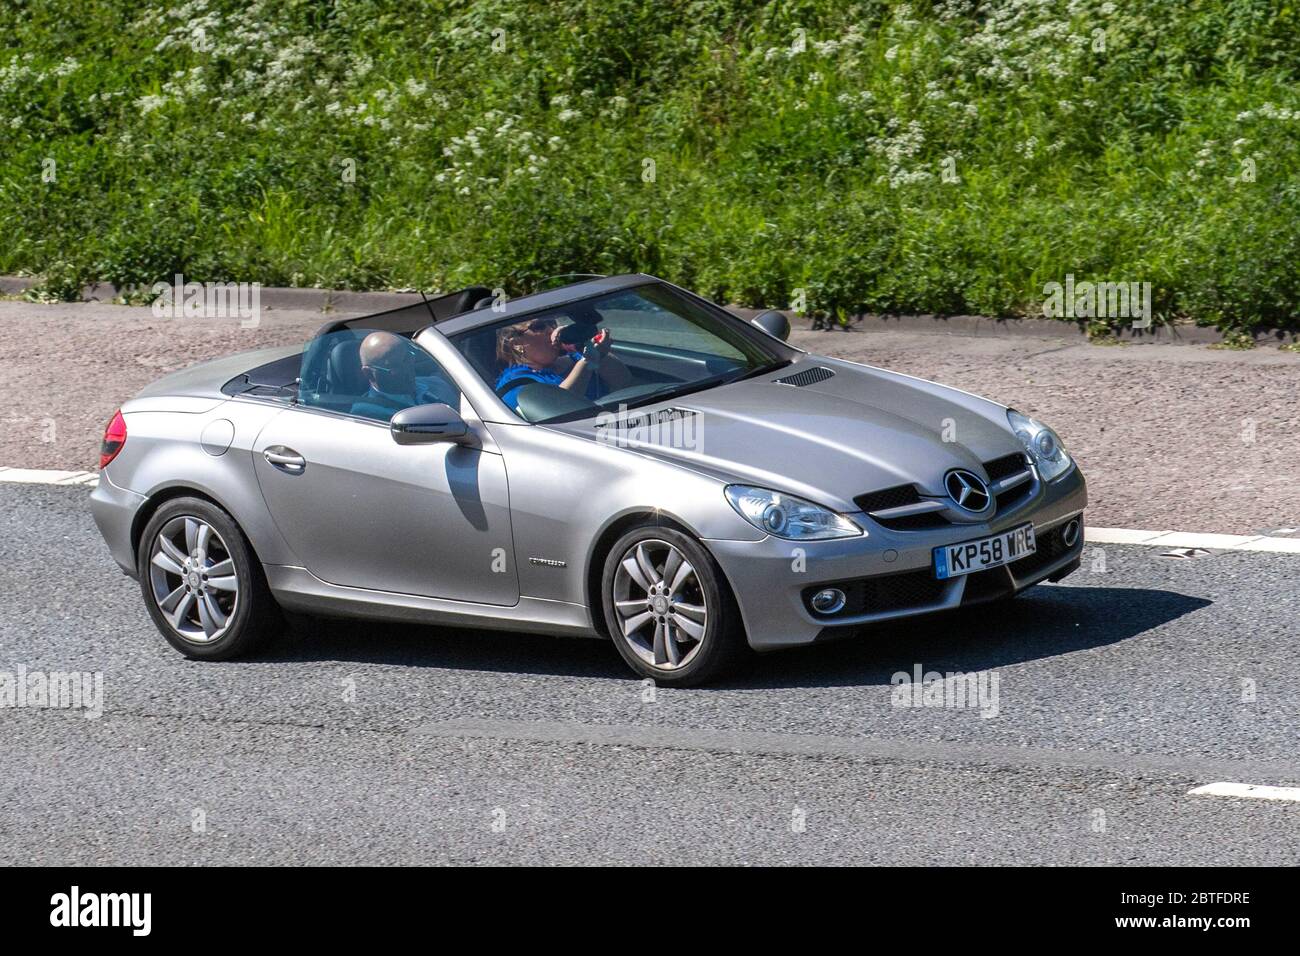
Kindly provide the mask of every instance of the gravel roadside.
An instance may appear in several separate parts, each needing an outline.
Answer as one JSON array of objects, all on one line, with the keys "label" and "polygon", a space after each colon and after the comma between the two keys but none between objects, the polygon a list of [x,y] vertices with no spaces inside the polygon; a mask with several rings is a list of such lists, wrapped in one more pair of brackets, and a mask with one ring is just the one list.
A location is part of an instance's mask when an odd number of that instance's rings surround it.
[{"label": "gravel roadside", "polygon": [[[795,331],[792,343],[809,350],[866,362],[949,384],[1001,401],[1048,421],[1060,432],[1090,479],[1089,522],[1095,525],[1245,534],[1300,524],[1300,357],[1270,348],[1235,353],[1193,345],[1089,346],[1073,340],[893,331],[843,333]],[[124,399],[165,372],[234,352],[301,342],[330,316],[317,311],[264,309],[259,327],[245,330],[237,321],[156,319],[144,308],[87,303],[46,305],[0,300],[0,319],[11,333],[0,341],[0,362],[12,387],[0,440],[0,466],[85,469],[93,467],[104,422]]]}]

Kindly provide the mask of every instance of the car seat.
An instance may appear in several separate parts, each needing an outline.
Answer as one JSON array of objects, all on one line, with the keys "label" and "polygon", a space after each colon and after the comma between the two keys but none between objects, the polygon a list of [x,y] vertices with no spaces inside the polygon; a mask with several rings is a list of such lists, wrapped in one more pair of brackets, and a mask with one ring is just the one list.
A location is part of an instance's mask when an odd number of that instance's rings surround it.
[{"label": "car seat", "polygon": [[368,393],[369,383],[361,367],[360,350],[363,334],[351,329],[320,336],[309,343],[303,358],[300,392],[300,400],[303,405],[345,412],[350,411],[353,403]]}]

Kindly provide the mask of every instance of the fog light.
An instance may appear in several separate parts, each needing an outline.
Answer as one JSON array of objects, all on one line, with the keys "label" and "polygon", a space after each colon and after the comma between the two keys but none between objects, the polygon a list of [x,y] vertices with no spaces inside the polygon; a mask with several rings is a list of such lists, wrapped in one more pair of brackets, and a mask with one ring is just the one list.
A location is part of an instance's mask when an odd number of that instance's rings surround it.
[{"label": "fog light", "polygon": [[835,588],[828,588],[817,592],[812,598],[810,603],[814,611],[823,614],[834,614],[843,609],[846,603],[846,596],[842,590]]},{"label": "fog light", "polygon": [[1080,531],[1080,522],[1076,519],[1072,519],[1065,527],[1062,533],[1062,537],[1064,544],[1068,547],[1073,547],[1078,540]]}]

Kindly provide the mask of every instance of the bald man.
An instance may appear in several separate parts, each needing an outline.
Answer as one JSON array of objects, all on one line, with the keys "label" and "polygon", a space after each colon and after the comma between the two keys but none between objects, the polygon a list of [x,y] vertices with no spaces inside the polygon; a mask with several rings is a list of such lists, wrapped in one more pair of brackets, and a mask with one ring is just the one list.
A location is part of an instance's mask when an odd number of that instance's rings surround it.
[{"label": "bald man", "polygon": [[[370,417],[388,419],[397,411],[416,405],[449,400],[449,396],[441,396],[417,378],[415,358],[419,347],[401,336],[389,332],[377,331],[369,334],[362,342],[359,353],[362,370],[369,383],[369,393],[353,407],[353,413]],[[435,366],[430,357],[427,363],[431,369]]]}]

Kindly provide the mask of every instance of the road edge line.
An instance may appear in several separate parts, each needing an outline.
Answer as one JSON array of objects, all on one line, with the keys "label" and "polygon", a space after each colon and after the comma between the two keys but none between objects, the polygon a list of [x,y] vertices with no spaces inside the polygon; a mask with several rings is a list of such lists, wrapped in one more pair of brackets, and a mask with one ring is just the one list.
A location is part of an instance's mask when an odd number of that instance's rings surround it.
[{"label": "road edge line", "polygon": [[1188,795],[1204,795],[1246,799],[1300,802],[1300,788],[1226,782],[1216,782],[1189,790]]}]

